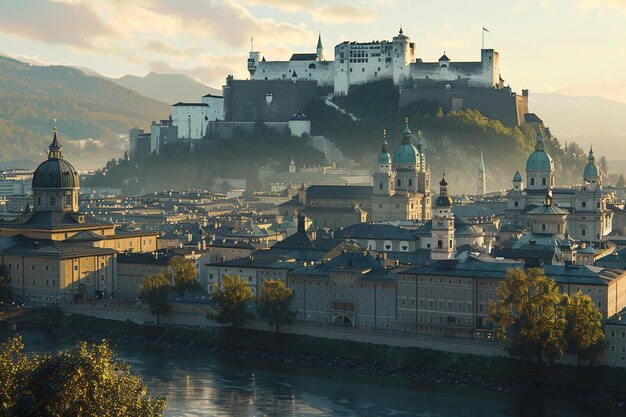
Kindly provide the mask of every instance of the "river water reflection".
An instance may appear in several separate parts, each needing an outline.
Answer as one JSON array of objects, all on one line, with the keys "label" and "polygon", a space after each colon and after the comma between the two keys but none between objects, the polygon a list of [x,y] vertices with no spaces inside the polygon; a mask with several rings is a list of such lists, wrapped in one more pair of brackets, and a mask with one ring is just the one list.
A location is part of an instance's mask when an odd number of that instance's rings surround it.
[{"label": "river water reflection", "polygon": [[[361,416],[488,417],[509,416],[529,417],[558,416],[623,416],[626,412],[624,408],[597,406],[590,406],[581,401],[565,401],[546,397],[504,393],[425,382],[401,380],[397,378],[366,375],[322,369],[312,369],[261,361],[241,360],[194,352],[179,352],[122,346],[116,346],[117,356],[131,364],[134,371],[141,376],[153,394],[166,396],[168,400],[167,416]],[[38,333],[22,332],[28,351],[43,352],[68,348],[72,345],[65,340],[49,339]],[[0,338],[2,342],[12,333],[1,331]]]}]

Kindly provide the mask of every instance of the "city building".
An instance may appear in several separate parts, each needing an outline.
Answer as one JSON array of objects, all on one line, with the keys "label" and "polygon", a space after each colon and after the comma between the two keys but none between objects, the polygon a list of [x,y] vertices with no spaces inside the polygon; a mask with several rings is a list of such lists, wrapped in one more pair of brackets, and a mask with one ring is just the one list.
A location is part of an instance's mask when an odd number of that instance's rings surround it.
[{"label": "city building", "polygon": [[0,222],[0,256],[9,276],[9,285],[16,301],[37,303],[42,302],[78,301],[112,297],[117,286],[116,254],[120,251],[152,251],[156,249],[156,233],[144,232],[131,232],[118,229],[114,224],[97,220],[93,216],[79,212],[79,176],[73,166],[63,158],[55,127],[54,137],[49,149],[48,158],[37,167],[32,178],[33,206],[28,205],[17,219]]},{"label": "city building", "polygon": [[[518,170],[513,177],[513,188],[509,191],[507,196],[508,206],[506,210],[506,219],[509,223],[522,227],[528,228],[532,225],[529,217],[538,214],[534,210],[544,205],[547,193],[551,195],[552,210],[558,210],[566,218],[566,226],[570,236],[578,241],[591,243],[596,246],[605,241],[612,230],[613,212],[607,207],[614,199],[612,194],[603,190],[601,171],[595,160],[592,148],[589,152],[588,161],[583,173],[582,183],[579,187],[567,188],[555,187],[555,172],[554,163],[551,157],[545,149],[544,135],[538,133],[535,149],[528,158],[526,165],[526,183],[524,188],[521,174]],[[563,234],[565,230],[561,229],[559,233]]]},{"label": "city building", "polygon": [[[421,135],[415,135],[409,130],[408,119],[401,142],[391,157],[388,151],[388,145],[385,132],[382,149],[377,161],[378,168],[372,173],[373,186],[331,186],[313,185],[306,189],[302,189],[298,197],[300,203],[304,205],[303,213],[311,219],[316,227],[339,228],[366,221],[377,222],[399,220],[425,221],[431,218],[430,171],[427,165],[422,145]],[[417,146],[412,142],[415,138]]]}]

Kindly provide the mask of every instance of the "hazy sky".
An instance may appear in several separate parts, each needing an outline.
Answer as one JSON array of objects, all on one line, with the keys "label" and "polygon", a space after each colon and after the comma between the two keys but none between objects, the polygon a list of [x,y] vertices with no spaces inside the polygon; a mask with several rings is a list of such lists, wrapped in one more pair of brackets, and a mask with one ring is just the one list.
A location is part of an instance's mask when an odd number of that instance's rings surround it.
[{"label": "hazy sky", "polygon": [[355,0],[351,1],[303,0],[0,0],[0,52],[34,63],[73,65],[88,67],[104,75],[117,77],[127,74],[144,75],[150,71],[184,73],[212,86],[219,87],[230,72],[241,78],[246,78],[246,56],[250,46],[250,38],[254,36],[254,46],[270,60],[288,58],[292,52],[314,52],[318,32],[321,32],[327,59],[332,59],[334,45],[343,40],[367,41],[389,39],[396,34],[400,25],[416,44],[417,55],[425,61],[434,61],[445,51],[452,60],[478,60],[483,25],[491,31],[486,34],[486,46],[500,51],[502,77],[516,90],[551,91],[575,84],[586,84],[586,88],[597,88],[597,95],[604,95],[598,83],[610,81],[626,82],[626,0],[428,0]]}]

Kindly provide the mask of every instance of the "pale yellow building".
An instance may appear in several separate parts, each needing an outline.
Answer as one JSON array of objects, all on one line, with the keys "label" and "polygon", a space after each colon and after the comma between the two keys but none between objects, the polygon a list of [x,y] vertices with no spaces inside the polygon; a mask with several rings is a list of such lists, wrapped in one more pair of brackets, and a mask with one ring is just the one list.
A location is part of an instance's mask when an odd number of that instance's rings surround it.
[{"label": "pale yellow building", "polygon": [[9,273],[9,285],[15,300],[27,303],[81,301],[114,297],[117,286],[116,254],[121,251],[148,252],[156,250],[156,232],[129,232],[117,229],[113,223],[100,221],[89,215],[78,211],[79,177],[73,166],[63,158],[55,129],[54,137],[49,149],[48,158],[34,171],[32,183],[33,206],[28,205],[22,214],[15,220],[0,222],[0,253],[2,264]]}]

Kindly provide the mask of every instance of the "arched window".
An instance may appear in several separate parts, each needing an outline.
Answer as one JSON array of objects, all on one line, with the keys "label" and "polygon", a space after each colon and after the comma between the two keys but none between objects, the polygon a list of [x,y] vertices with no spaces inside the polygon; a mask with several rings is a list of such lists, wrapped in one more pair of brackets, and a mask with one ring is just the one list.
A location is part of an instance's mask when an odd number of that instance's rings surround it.
[{"label": "arched window", "polygon": [[380,182],[379,185],[379,189],[382,190],[383,190],[383,182]]},{"label": "arched window", "polygon": [[376,241],[374,240],[368,240],[367,245],[368,249],[372,250],[376,250]]},{"label": "arched window", "polygon": [[581,236],[586,236],[586,229],[582,228],[584,229],[581,229]]},{"label": "arched window", "polygon": [[412,179],[408,179],[408,186],[411,187],[413,186],[413,182]]},{"label": "arched window", "polygon": [[391,251],[392,249],[392,242],[389,240],[385,240],[383,250],[386,251]]},{"label": "arched window", "polygon": [[399,177],[397,180],[397,187],[400,187],[401,185],[401,180]]},{"label": "arched window", "polygon": [[50,205],[52,206],[56,205],[56,198],[52,196],[50,198]]},{"label": "arched window", "polygon": [[311,69],[315,69],[316,67],[316,65],[312,63],[311,63],[308,68]]},{"label": "arched window", "polygon": [[437,249],[441,249],[443,248],[443,244],[442,240],[438,240],[437,245]]},{"label": "arched window", "polygon": [[401,241],[399,245],[399,248],[401,252],[408,252],[409,248],[409,243],[406,241]]}]

